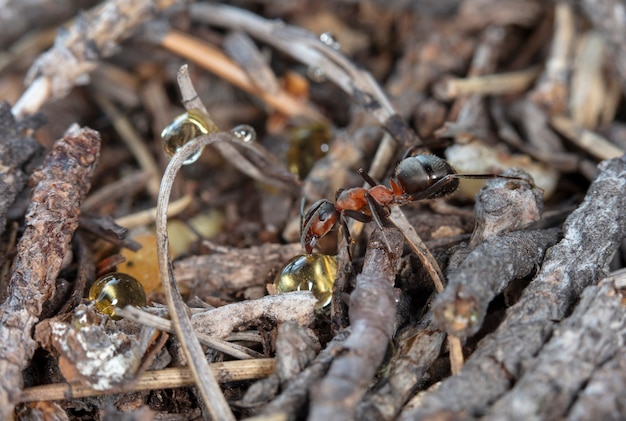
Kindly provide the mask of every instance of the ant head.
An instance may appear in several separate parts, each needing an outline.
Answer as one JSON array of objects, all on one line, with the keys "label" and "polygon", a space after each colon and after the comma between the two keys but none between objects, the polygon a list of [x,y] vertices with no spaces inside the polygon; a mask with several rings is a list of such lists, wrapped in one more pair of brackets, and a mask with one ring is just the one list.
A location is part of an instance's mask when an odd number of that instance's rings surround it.
[{"label": "ant head", "polygon": [[301,229],[301,245],[307,254],[311,254],[315,245],[320,238],[324,236],[332,229],[339,219],[339,213],[332,202],[326,199],[321,199],[314,203],[305,215]]},{"label": "ant head", "polygon": [[[426,192],[430,188],[443,178],[457,174],[447,161],[434,155],[417,155],[406,158],[399,163],[395,171],[395,178],[403,190],[405,194],[414,195]],[[447,182],[443,183],[440,188],[433,188],[433,192],[429,194],[423,199],[429,199],[441,197],[448,195],[456,190],[459,182],[456,177]]]}]

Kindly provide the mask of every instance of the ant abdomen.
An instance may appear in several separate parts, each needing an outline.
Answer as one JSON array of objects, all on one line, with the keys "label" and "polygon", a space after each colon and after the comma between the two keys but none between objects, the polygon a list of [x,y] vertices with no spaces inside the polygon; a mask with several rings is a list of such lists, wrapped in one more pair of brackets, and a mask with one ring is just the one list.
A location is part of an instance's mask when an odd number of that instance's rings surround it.
[{"label": "ant abdomen", "polygon": [[421,199],[432,199],[446,196],[454,192],[458,188],[459,181],[456,176],[456,172],[447,161],[434,155],[418,155],[406,158],[397,165],[395,173],[395,178],[407,195],[411,196],[417,194],[422,194],[429,191],[429,188],[444,178],[448,178],[448,182],[440,183],[440,188],[432,189],[432,193]]}]

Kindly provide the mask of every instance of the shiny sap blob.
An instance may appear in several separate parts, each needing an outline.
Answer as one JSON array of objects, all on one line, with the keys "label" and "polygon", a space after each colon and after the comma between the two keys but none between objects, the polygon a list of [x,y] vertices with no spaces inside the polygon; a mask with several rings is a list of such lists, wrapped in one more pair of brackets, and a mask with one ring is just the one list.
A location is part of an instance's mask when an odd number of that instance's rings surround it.
[{"label": "shiny sap blob", "polygon": [[119,272],[113,272],[100,277],[92,286],[89,291],[89,299],[94,302],[94,307],[99,313],[110,316],[113,320],[118,320],[122,318],[115,315],[116,308],[123,308],[128,305],[139,307],[144,307],[147,303],[147,299],[142,284],[132,276]]},{"label": "shiny sap blob", "polygon": [[299,255],[291,259],[285,264],[275,280],[274,285],[278,293],[310,290],[317,299],[316,309],[322,308],[328,305],[331,301],[333,285],[337,274],[337,257],[333,256],[313,253],[311,254]]},{"label": "shiny sap blob", "polygon": [[[169,125],[162,131],[161,136],[163,149],[169,156],[173,156],[176,152],[192,139],[201,135],[211,133],[215,133],[220,130],[211,119],[200,111],[192,109],[180,115]],[[198,160],[203,150],[202,148],[184,162],[185,166]]]}]

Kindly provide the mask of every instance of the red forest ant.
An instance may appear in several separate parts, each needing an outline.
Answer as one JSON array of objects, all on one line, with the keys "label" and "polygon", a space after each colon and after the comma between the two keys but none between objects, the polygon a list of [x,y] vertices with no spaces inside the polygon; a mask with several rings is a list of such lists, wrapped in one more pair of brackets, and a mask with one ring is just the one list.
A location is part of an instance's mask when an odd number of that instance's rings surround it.
[{"label": "red forest ant", "polygon": [[304,217],[301,229],[301,245],[307,254],[311,254],[319,239],[325,236],[339,222],[349,240],[349,234],[345,218],[349,217],[362,222],[370,222],[374,219],[379,227],[383,227],[383,221],[389,214],[389,206],[394,205],[399,206],[416,201],[444,197],[454,192],[458,188],[460,178],[477,179],[499,178],[529,182],[527,179],[493,174],[457,174],[448,162],[434,155],[426,154],[406,157],[397,165],[389,187],[379,184],[361,169],[359,173],[373,187],[367,188],[359,187],[338,190],[334,203],[326,199],[319,200],[313,204]]}]

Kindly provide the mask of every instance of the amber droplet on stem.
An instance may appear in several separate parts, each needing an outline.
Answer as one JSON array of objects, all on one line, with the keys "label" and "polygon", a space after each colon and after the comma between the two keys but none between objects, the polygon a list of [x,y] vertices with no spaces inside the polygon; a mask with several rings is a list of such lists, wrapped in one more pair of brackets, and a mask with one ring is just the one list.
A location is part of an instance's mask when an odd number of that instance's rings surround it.
[{"label": "amber droplet on stem", "polygon": [[[169,156],[173,156],[176,152],[192,139],[204,134],[219,132],[219,129],[211,119],[200,111],[191,109],[179,116],[161,132],[163,149]],[[185,166],[194,162],[201,156],[202,148],[184,162]]]},{"label": "amber droplet on stem", "polygon": [[142,284],[132,276],[119,272],[113,272],[100,277],[92,286],[89,291],[89,299],[94,301],[94,307],[99,313],[107,315],[118,321],[121,317],[115,315],[116,308],[123,308],[128,305],[139,307],[144,307],[147,303],[147,299]]},{"label": "amber droplet on stem", "polygon": [[310,124],[292,128],[289,132],[289,147],[286,153],[286,159],[288,168],[291,173],[298,175],[301,179],[305,178],[318,160],[327,154],[332,137],[329,127],[321,124]]},{"label": "amber droplet on stem", "polygon": [[296,291],[310,290],[318,300],[316,308],[323,308],[329,304],[332,296],[332,290],[337,273],[337,257],[333,256],[313,253],[315,254],[311,254],[299,255],[289,260],[283,267],[275,279],[274,285],[278,293],[282,293]]}]

